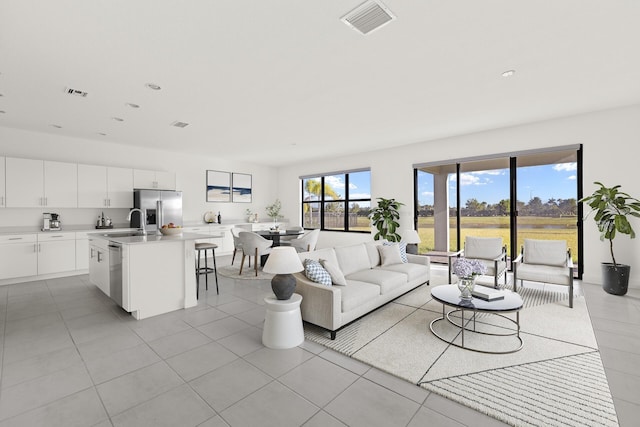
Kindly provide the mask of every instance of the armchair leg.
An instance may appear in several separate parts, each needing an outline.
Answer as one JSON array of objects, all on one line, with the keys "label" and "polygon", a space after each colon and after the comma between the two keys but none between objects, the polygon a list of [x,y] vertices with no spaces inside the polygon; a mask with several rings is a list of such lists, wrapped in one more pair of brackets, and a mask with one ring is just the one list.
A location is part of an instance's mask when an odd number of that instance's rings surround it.
[{"label": "armchair leg", "polygon": [[233,254],[232,257],[232,261],[231,265],[233,265],[235,258],[237,250],[237,249],[234,248]]},{"label": "armchair leg", "polygon": [[573,281],[572,278],[570,283],[569,290],[569,307],[572,308],[573,308],[574,289],[573,285]]}]

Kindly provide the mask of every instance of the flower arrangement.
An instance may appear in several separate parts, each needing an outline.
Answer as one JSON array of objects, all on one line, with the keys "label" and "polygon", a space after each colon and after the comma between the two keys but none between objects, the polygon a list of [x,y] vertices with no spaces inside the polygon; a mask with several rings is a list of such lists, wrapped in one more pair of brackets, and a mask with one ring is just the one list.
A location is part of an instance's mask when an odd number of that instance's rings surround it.
[{"label": "flower arrangement", "polygon": [[476,259],[458,258],[453,265],[453,271],[456,276],[461,279],[472,279],[473,276],[485,274],[486,272],[486,267],[483,263]]},{"label": "flower arrangement", "polygon": [[274,203],[266,207],[267,214],[270,218],[271,217],[275,222],[277,219],[280,215],[280,211],[282,207],[281,202],[277,198]]}]

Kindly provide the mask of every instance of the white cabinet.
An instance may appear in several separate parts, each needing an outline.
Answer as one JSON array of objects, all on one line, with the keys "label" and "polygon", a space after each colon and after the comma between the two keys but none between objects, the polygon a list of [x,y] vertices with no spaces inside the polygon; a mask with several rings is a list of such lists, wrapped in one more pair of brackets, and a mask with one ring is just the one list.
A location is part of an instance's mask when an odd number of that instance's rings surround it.
[{"label": "white cabinet", "polygon": [[104,293],[108,296],[110,296],[109,272],[108,241],[100,239],[89,239],[89,279],[91,283],[95,285]]},{"label": "white cabinet", "polygon": [[145,170],[134,169],[134,188],[139,189],[154,189],[175,190],[176,184],[175,174],[169,172]]},{"label": "white cabinet", "polygon": [[218,238],[213,242],[219,245],[219,253],[228,253],[233,252],[234,247],[233,238],[231,231],[232,225],[210,225],[210,233],[213,235],[219,235],[222,236]]},{"label": "white cabinet", "polygon": [[78,164],[78,207],[89,208],[102,208],[106,207],[117,208],[129,208],[133,206],[133,170],[128,168],[107,167],[103,166]]},{"label": "white cabinet", "polygon": [[40,207],[44,206],[43,194],[44,176],[43,160],[38,160],[15,158],[6,157],[6,207]]},{"label": "white cabinet", "polygon": [[5,207],[6,200],[5,193],[5,157],[0,157],[0,207]]},{"label": "white cabinet", "polygon": [[75,270],[85,270],[89,268],[89,242],[88,237],[86,232],[75,232],[75,251],[76,261]]},{"label": "white cabinet", "polygon": [[53,207],[57,208],[66,207],[77,207],[77,165],[73,163],[54,162],[39,160],[15,158],[8,157],[6,161],[6,207]]},{"label": "white cabinet", "polygon": [[107,169],[107,191],[108,207],[113,208],[133,208],[133,170],[129,168],[109,167]]},{"label": "white cabinet", "polygon": [[71,232],[53,232],[50,234],[38,234],[38,275],[71,271],[75,270],[76,261],[75,242],[75,233]]},{"label": "white cabinet", "polygon": [[21,277],[34,276],[37,274],[37,262],[38,258],[37,247],[37,234],[17,234],[15,235],[4,235],[0,236],[0,258],[2,261],[0,264],[0,279],[5,279]]},{"label": "white cabinet", "polygon": [[43,194],[44,200],[44,206],[48,207],[63,208],[73,208],[77,207],[77,164],[70,163],[43,161],[44,171],[44,190]]}]

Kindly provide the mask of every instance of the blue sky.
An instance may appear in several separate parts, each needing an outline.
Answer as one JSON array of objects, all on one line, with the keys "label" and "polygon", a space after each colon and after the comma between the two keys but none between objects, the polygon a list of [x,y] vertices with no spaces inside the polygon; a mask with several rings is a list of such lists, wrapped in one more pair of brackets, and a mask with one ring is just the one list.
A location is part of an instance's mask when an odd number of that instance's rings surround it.
[{"label": "blue sky", "polygon": [[[576,180],[577,164],[573,163],[567,163],[518,168],[518,200],[527,202],[534,197],[539,197],[544,203],[552,198],[559,199],[577,198]],[[461,192],[461,202],[463,206],[468,198],[475,198],[479,201],[494,204],[501,200],[509,198],[509,169],[504,169],[488,171],[462,173],[460,178]],[[420,178],[418,196],[420,204],[433,204],[433,182],[431,174],[419,174]],[[453,175],[450,184],[450,197],[452,201],[449,205],[455,205],[455,175]]]}]

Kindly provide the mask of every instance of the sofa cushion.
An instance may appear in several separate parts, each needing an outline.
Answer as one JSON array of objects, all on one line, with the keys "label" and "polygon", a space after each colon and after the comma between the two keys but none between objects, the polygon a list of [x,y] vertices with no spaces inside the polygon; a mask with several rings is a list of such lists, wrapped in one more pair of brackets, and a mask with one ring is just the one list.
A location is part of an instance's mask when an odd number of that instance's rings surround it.
[{"label": "sofa cushion", "polygon": [[358,271],[371,269],[370,262],[366,247],[363,242],[361,244],[339,247],[335,247],[335,252],[340,268],[345,276]]},{"label": "sofa cushion", "polygon": [[400,252],[398,245],[390,245],[384,244],[378,247],[380,255],[381,261],[380,265],[385,266],[402,263]]},{"label": "sofa cushion", "polygon": [[373,270],[384,270],[396,272],[405,274],[407,277],[407,281],[422,280],[420,281],[425,282],[429,280],[429,268],[424,265],[412,263],[400,263],[382,267],[382,266]]},{"label": "sofa cushion", "polygon": [[389,246],[397,246],[399,250],[401,259],[401,262],[406,263],[408,263],[408,261],[406,249],[406,243],[402,242],[398,243],[385,241],[382,245]]},{"label": "sofa cushion", "polygon": [[345,286],[347,285],[344,275],[340,269],[337,263],[332,262],[324,259],[320,259],[320,263],[331,276],[331,280],[334,285]]},{"label": "sofa cushion", "polygon": [[382,245],[382,241],[369,241],[364,243],[366,247],[370,262],[370,267],[373,268],[380,265],[381,261],[380,256],[378,249],[379,246]]},{"label": "sofa cushion", "polygon": [[379,298],[380,292],[379,286],[354,280],[353,281],[349,280],[347,287],[340,288],[342,297],[341,304],[341,308],[343,313],[347,312],[376,299]]},{"label": "sofa cushion", "polygon": [[325,259],[337,264],[338,263],[335,252],[333,248],[325,248],[317,250],[306,252],[302,252],[298,254],[298,255],[302,263],[306,259],[310,259],[314,260],[319,261],[319,259]]},{"label": "sofa cushion", "polygon": [[345,276],[349,284],[351,280],[352,280],[374,284],[379,286],[379,294],[385,294],[393,291],[407,283],[407,276],[406,274],[375,268],[377,269],[371,269],[363,270]]},{"label": "sofa cushion", "polygon": [[567,250],[566,241],[562,240],[547,240],[525,239],[524,242],[524,255],[525,263],[530,264],[538,264],[560,266],[565,266],[567,262]]},{"label": "sofa cushion", "polygon": [[330,274],[326,271],[318,261],[310,259],[305,259],[303,262],[306,277],[313,281],[324,285],[331,286],[332,282]]}]

